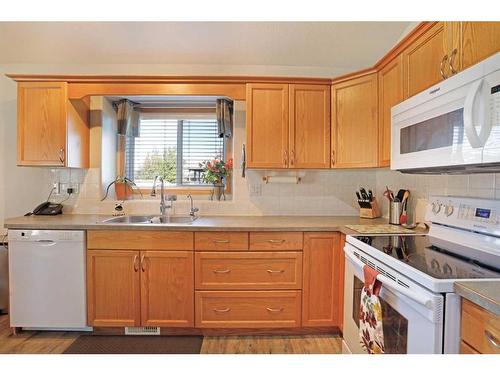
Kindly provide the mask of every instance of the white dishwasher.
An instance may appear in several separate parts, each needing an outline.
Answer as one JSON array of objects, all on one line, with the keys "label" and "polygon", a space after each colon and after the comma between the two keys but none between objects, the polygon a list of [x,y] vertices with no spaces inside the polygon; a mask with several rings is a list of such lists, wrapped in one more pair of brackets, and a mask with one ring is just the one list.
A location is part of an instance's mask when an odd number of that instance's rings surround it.
[{"label": "white dishwasher", "polygon": [[27,230],[9,230],[8,234],[9,242],[9,257],[10,321],[12,327],[21,327],[25,329],[78,330],[89,330],[86,326],[85,242],[85,231]]}]

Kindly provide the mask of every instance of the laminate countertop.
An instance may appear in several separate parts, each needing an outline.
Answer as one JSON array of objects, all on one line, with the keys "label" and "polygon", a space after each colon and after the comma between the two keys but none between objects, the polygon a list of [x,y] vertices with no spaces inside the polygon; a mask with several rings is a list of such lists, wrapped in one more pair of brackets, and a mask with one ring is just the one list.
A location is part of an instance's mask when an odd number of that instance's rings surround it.
[{"label": "laminate countertop", "polygon": [[56,216],[33,216],[12,218],[5,220],[4,227],[10,229],[34,229],[57,230],[91,230],[96,229],[119,230],[164,230],[187,231],[341,231],[346,234],[360,234],[344,226],[360,224],[364,225],[375,224],[387,224],[387,218],[369,219],[363,219],[353,216],[201,216],[193,222],[188,224],[128,224],[102,223],[103,220],[111,218],[111,216],[97,215],[65,214]]},{"label": "laminate countertop", "polygon": [[475,280],[473,281],[455,282],[455,290],[458,295],[482,307],[500,317],[500,280],[491,281],[481,280]]}]

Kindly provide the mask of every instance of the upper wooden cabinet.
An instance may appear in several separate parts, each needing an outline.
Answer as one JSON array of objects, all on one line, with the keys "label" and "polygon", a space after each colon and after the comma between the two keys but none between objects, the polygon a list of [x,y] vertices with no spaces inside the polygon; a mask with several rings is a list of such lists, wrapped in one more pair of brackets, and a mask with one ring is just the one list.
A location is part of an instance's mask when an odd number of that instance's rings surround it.
[{"label": "upper wooden cabinet", "polygon": [[374,167],[378,166],[378,140],[377,113],[378,109],[377,92],[377,73],[375,72],[345,80],[332,85],[332,138],[331,142],[332,148],[332,168],[351,168]]},{"label": "upper wooden cabinet", "polygon": [[405,83],[405,97],[408,98],[437,83],[446,77],[450,56],[448,51],[451,51],[451,36],[450,23],[438,22],[431,28],[421,35],[410,45],[403,51],[403,58]]},{"label": "upper wooden cabinet", "polygon": [[289,146],[290,152],[289,159],[290,157],[289,167],[302,169],[309,168],[330,168],[330,85],[308,85],[292,84],[289,89],[290,101],[289,99],[290,117],[290,141]]},{"label": "upper wooden cabinet", "polygon": [[292,84],[256,84],[247,84],[247,167],[252,168],[295,168],[299,169],[316,168],[329,168],[330,152],[330,94],[328,85]]},{"label": "upper wooden cabinet", "polygon": [[400,55],[383,67],[378,73],[378,112],[379,118],[378,122],[379,128],[379,135],[378,139],[379,151],[379,166],[389,166],[391,153],[391,108],[395,105],[402,101],[404,97],[402,56]]},{"label": "upper wooden cabinet", "polygon": [[67,82],[19,82],[18,87],[18,95],[17,114],[18,118],[17,155],[18,166],[39,166],[89,168],[89,145],[88,108],[82,100],[68,101],[67,86]]},{"label": "upper wooden cabinet", "polygon": [[247,107],[246,116],[247,138],[247,164],[248,168],[288,168],[288,131],[289,127],[288,118],[289,113],[288,102],[288,84],[247,84]]},{"label": "upper wooden cabinet", "polygon": [[461,69],[464,69],[479,62],[500,50],[500,22],[460,22],[461,46]]}]

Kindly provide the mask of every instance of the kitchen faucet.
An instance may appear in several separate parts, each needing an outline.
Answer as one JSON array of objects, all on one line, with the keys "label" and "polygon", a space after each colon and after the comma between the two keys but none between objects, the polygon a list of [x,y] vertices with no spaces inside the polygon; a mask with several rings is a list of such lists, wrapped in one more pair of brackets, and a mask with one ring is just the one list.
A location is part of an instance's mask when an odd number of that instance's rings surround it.
[{"label": "kitchen faucet", "polygon": [[156,190],[157,180],[160,180],[161,185],[160,186],[160,212],[161,216],[165,216],[167,208],[171,208],[173,204],[173,200],[174,202],[177,198],[177,195],[167,195],[167,199],[170,200],[170,204],[168,205],[164,202],[166,202],[166,197],[164,189],[164,181],[163,177],[159,176],[156,176],[154,180],[152,189],[151,194],[152,197],[156,197]]},{"label": "kitchen faucet", "polygon": [[190,193],[186,196],[190,199],[190,210],[189,215],[194,219],[196,212],[200,211],[199,210],[199,208],[194,208],[193,203],[193,199],[191,194]]}]

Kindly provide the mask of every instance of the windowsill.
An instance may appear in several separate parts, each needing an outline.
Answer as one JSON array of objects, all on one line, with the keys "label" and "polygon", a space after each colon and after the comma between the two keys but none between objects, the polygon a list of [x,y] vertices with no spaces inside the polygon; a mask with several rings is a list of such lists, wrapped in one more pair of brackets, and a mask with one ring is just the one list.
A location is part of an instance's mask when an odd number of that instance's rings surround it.
[{"label": "windowsill", "polygon": [[[164,188],[165,192],[168,194],[179,194],[206,195],[211,195],[214,187],[208,186],[169,186]],[[147,195],[151,194],[151,188],[146,188],[140,187],[139,189],[142,194]],[[226,187],[226,194],[228,189]],[[133,191],[137,193],[137,190]],[[157,191],[159,189],[157,186]]]}]

